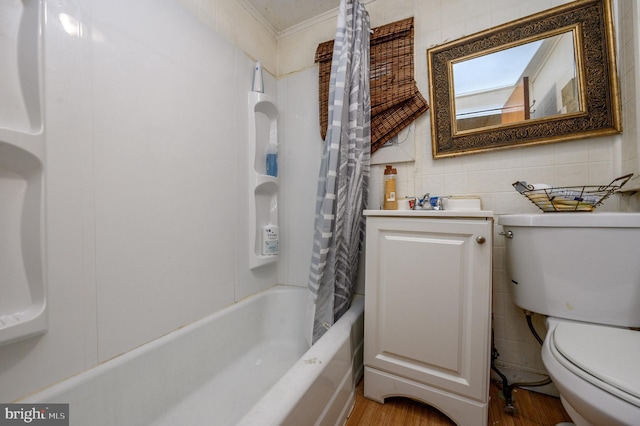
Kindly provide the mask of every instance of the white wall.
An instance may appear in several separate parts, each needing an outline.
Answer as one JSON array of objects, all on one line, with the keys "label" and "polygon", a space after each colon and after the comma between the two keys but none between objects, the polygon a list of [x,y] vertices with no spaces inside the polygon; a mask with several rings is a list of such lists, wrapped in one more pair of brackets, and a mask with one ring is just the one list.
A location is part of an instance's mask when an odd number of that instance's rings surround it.
[{"label": "white wall", "polygon": [[[46,163],[46,246],[50,328],[46,334],[0,348],[0,401],[9,401],[81,371],[203,317],[246,296],[277,283],[277,268],[271,265],[254,272],[248,269],[246,188],[247,98],[251,87],[254,59],[263,60],[266,69],[276,70],[275,39],[233,0],[210,2],[166,0],[111,1],[79,0],[61,2],[45,1],[44,54]],[[275,77],[265,74],[266,92],[277,97]]]},{"label": "white wall", "polygon": [[[618,15],[617,24],[619,57],[618,57],[623,115],[623,132],[619,162],[623,173],[636,173],[628,185],[635,188],[640,187],[640,181],[638,174],[640,167],[640,141],[638,137],[638,124],[640,111],[638,107],[638,94],[637,89],[640,85],[640,66],[638,62],[640,58],[640,11],[637,1],[630,1],[620,0],[616,2]],[[640,211],[640,196],[627,196],[622,198],[623,208],[627,210]]]},{"label": "white wall", "polygon": [[279,282],[293,285],[306,286],[309,273],[313,238],[315,208],[316,204],[317,182],[322,151],[322,140],[318,130],[318,73],[316,68],[311,68],[278,81],[278,97],[281,113],[281,125],[280,142],[283,146],[279,154],[281,161],[281,174],[280,223],[284,224],[280,248],[285,255],[279,260]]},{"label": "white wall", "polygon": [[[483,208],[494,211],[497,216],[507,213],[536,212],[537,208],[514,190],[511,184],[517,180],[547,183],[560,186],[569,185],[603,184],[624,173],[638,171],[637,142],[635,135],[635,118],[628,117],[629,110],[635,112],[636,92],[630,85],[635,82],[636,71],[628,70],[629,74],[622,82],[623,90],[627,89],[625,116],[625,144],[616,136],[551,144],[436,160],[432,159],[429,115],[425,114],[416,121],[416,162],[397,164],[400,196],[422,195],[427,192],[434,194],[479,194],[482,198]],[[313,214],[310,206],[292,200],[310,200],[309,192],[315,193],[316,176],[307,170],[318,170],[320,143],[317,114],[308,115],[317,101],[317,69],[312,60],[318,43],[334,38],[335,18],[330,16],[309,27],[279,37],[278,60],[278,90],[282,109],[286,111],[285,142],[288,152],[295,152],[296,167],[287,168],[287,186],[284,192],[289,217],[285,233],[301,238],[291,243],[287,258],[288,267],[280,268],[280,281],[290,284],[305,285],[306,281],[310,251],[308,230]],[[430,47],[568,2],[561,0],[375,0],[366,4],[374,27],[412,16],[415,21],[415,75],[421,94],[428,97],[428,78],[426,64],[426,50]],[[496,345],[500,354],[499,364],[525,372],[544,373],[539,346],[527,328],[523,313],[513,304],[506,274],[503,237],[497,234],[501,229],[497,225],[494,250],[493,314]],[[637,2],[622,1],[628,11],[632,2],[634,18],[627,18],[628,30],[636,34],[628,39],[636,44],[622,53],[627,61],[637,57]],[[378,208],[383,166],[372,166],[370,208]],[[629,208],[635,202],[614,195],[599,211]],[[294,114],[304,105],[304,114]],[[536,325],[543,328],[542,321],[538,317]]]}]

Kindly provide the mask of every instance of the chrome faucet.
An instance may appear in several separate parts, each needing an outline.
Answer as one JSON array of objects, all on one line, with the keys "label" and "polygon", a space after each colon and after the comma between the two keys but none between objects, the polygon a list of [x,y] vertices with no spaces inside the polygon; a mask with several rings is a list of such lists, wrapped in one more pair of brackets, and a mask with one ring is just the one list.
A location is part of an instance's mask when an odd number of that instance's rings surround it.
[{"label": "chrome faucet", "polygon": [[414,210],[431,210],[432,208],[431,204],[430,203],[430,193],[426,193],[422,198],[416,198],[416,200],[414,206]]}]

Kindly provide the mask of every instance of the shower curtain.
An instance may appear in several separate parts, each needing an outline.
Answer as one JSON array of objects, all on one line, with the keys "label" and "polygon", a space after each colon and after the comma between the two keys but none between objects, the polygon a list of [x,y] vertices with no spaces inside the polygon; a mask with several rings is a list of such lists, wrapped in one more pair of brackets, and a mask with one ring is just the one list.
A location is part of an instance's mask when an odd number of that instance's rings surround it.
[{"label": "shower curtain", "polygon": [[328,113],[328,128],[325,140],[318,183],[313,248],[308,286],[314,313],[312,342],[318,340],[334,322],[349,308],[356,281],[360,250],[364,235],[364,218],[361,213],[366,208],[369,176],[370,142],[369,47],[369,16],[359,0],[341,0],[333,52],[330,81]]}]

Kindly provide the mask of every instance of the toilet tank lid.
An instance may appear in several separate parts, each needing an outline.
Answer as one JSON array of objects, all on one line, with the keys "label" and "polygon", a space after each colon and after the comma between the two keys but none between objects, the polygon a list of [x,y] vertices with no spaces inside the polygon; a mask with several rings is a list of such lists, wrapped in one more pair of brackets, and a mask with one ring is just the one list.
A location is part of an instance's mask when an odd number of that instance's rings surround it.
[{"label": "toilet tank lid", "polygon": [[640,213],[610,212],[595,213],[593,212],[582,212],[578,213],[545,213],[523,214],[512,214],[500,215],[498,219],[498,224],[503,226],[524,227],[607,227],[630,228],[640,228]]}]

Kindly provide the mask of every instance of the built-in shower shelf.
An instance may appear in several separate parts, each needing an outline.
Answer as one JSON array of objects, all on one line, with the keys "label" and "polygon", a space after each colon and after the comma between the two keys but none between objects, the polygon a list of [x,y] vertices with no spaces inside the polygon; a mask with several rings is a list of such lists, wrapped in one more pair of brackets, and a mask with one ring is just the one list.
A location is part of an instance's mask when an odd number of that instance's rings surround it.
[{"label": "built-in shower shelf", "polygon": [[47,331],[47,299],[45,275],[45,215],[44,200],[45,176],[44,172],[45,156],[45,146],[43,114],[42,66],[43,2],[35,1],[0,2],[0,14],[3,18],[3,27],[1,31],[0,57],[3,62],[3,71],[0,75],[0,90],[4,107],[0,116],[0,236],[0,337],[0,345],[4,345],[42,333]]},{"label": "built-in shower shelf", "polygon": [[278,179],[274,177],[267,175],[256,173],[255,176],[255,187],[257,188],[265,184],[267,184],[271,183],[277,185],[278,183]]},{"label": "built-in shower shelf", "polygon": [[26,310],[10,314],[6,314],[0,315],[0,346],[12,343],[19,340],[45,333],[48,328],[48,323],[45,309],[43,304],[39,306],[35,305]]},{"label": "built-in shower shelf", "polygon": [[251,269],[264,265],[276,262],[279,258],[278,254],[265,255],[262,249],[263,244],[262,237],[264,227],[270,225],[278,226],[278,204],[279,180],[277,176],[267,175],[266,164],[266,154],[269,144],[278,144],[277,129],[278,112],[274,99],[264,93],[249,92],[249,137],[248,141],[249,185],[249,225],[248,230],[249,242],[249,265]]},{"label": "built-in shower shelf", "polygon": [[31,309],[30,310],[18,312],[12,314],[8,314],[0,315],[0,330],[15,326],[19,324],[25,324],[30,321],[34,320],[34,314],[36,318],[38,313]]},{"label": "built-in shower shelf", "polygon": [[0,329],[13,326],[24,321],[26,319],[24,315],[20,313],[15,313],[17,314],[4,315],[0,316]]},{"label": "built-in shower shelf", "polygon": [[14,131],[10,129],[0,128],[0,141],[6,141],[18,148],[30,153],[40,159],[44,158],[44,144],[43,142],[44,136],[42,131],[35,133],[25,133]]},{"label": "built-in shower shelf", "polygon": [[0,346],[47,331],[46,293],[43,268],[44,250],[44,187],[43,164],[44,138],[40,135],[27,134],[3,129],[0,133],[0,233],[3,237],[0,241],[0,295]]}]

